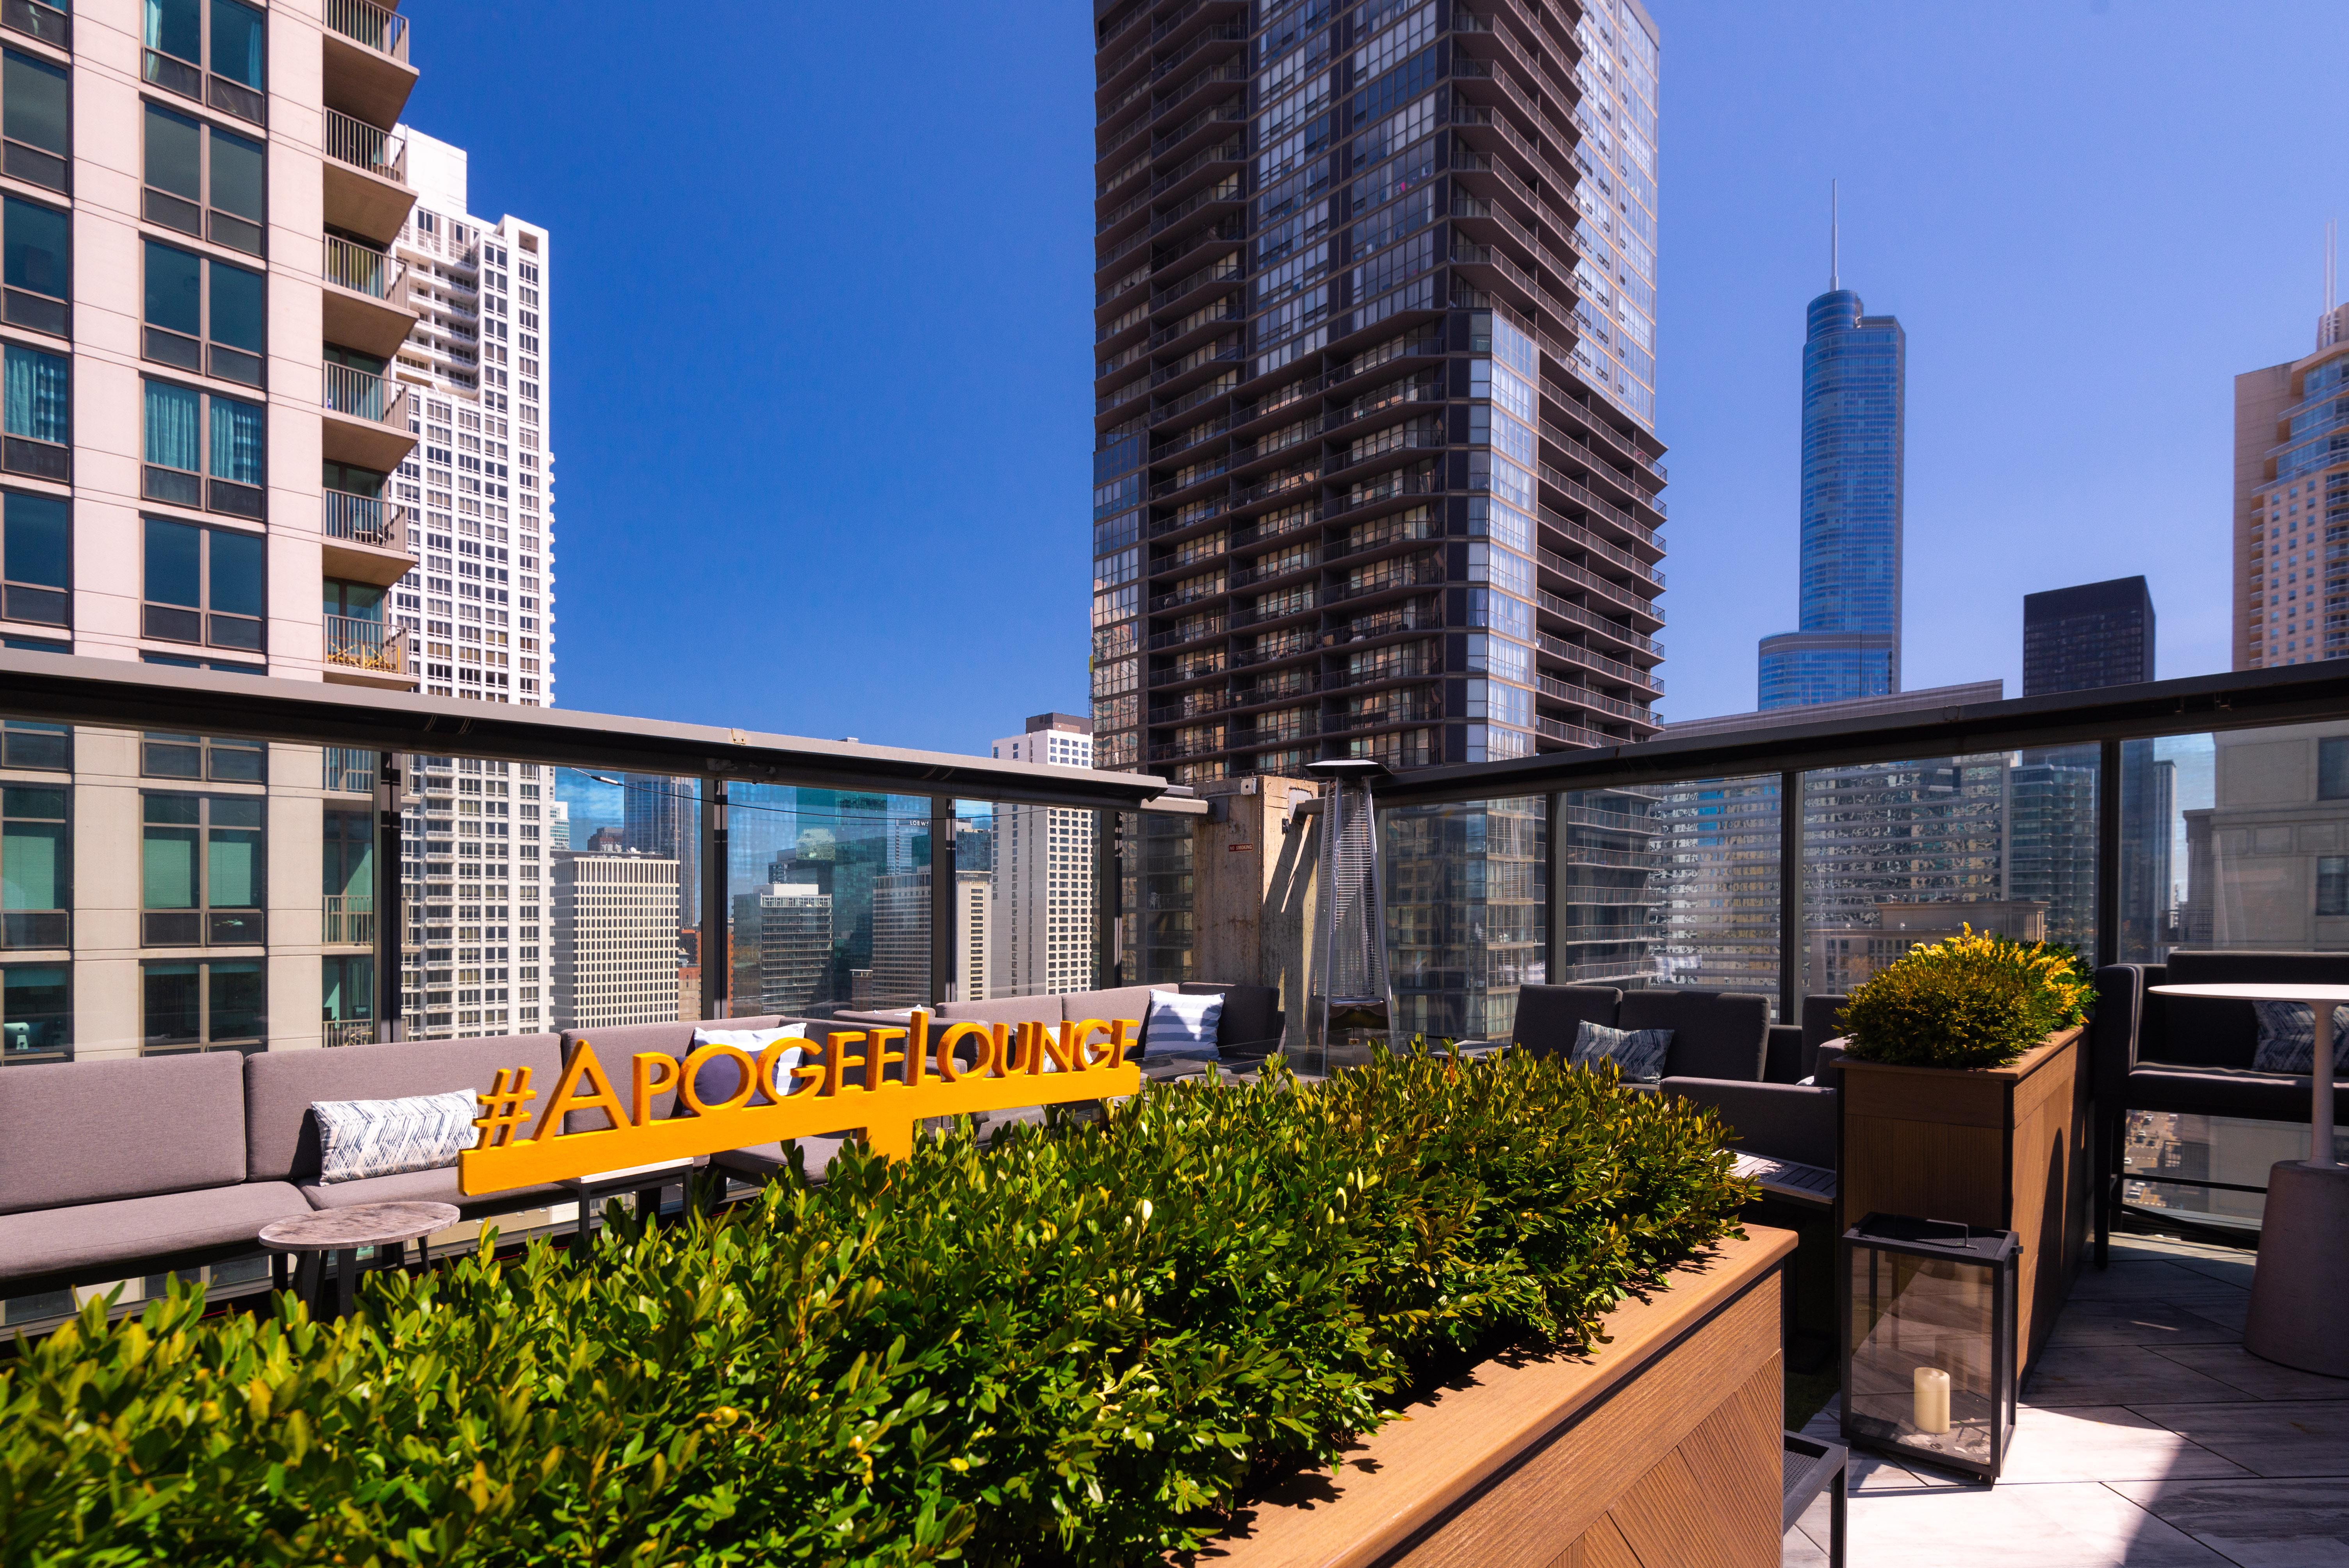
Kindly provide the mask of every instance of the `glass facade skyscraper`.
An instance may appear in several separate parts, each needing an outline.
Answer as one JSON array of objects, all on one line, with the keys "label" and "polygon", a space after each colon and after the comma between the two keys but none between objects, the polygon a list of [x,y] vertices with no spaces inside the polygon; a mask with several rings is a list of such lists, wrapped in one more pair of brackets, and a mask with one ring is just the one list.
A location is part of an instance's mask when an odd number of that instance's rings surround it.
[{"label": "glass facade skyscraper", "polygon": [[1799,631],[1765,637],[1761,644],[1758,707],[1764,709],[1884,696],[1900,691],[1906,335],[1895,316],[1868,316],[1856,292],[1833,288],[1809,303],[1804,361]]},{"label": "glass facade skyscraper", "polygon": [[1098,201],[1092,697],[1098,767],[1146,768],[1193,787],[1350,756],[1409,767],[1639,740],[1657,731],[1663,469],[1653,428],[1658,37],[1637,0],[1499,0],[1474,10],[1420,0],[1108,0],[1096,6]]}]

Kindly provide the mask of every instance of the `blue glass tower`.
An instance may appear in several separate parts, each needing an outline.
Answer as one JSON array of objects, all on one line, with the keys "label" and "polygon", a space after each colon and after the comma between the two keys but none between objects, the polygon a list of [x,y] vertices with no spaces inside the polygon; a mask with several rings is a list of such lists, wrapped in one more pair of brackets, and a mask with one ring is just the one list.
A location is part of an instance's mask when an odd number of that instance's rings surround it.
[{"label": "blue glass tower", "polygon": [[1857,293],[1834,287],[1809,304],[1805,353],[1801,508],[1800,631],[1769,635],[1761,642],[1758,705],[1762,708],[1819,704],[1899,692],[1902,562],[1905,387],[1905,335],[1895,316],[1865,316]]}]

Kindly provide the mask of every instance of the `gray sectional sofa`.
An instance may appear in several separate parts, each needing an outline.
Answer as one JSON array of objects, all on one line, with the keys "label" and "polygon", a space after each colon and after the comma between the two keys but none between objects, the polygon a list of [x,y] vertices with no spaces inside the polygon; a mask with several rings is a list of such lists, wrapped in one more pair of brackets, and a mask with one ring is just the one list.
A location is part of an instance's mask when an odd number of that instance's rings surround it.
[{"label": "gray sectional sofa", "polygon": [[[233,1052],[12,1067],[0,1078],[0,1296],[21,1296],[201,1265],[254,1253],[263,1225],[324,1209],[380,1202],[442,1201],[471,1220],[567,1201],[562,1189],[546,1185],[469,1199],[459,1192],[455,1168],[322,1185],[314,1101],[406,1098],[461,1088],[488,1089],[498,1068],[529,1065],[541,1095],[552,1092],[573,1035],[539,1034],[241,1055]],[[585,1030],[609,1069],[647,1049],[685,1057],[695,1028],[761,1029],[797,1020],[763,1016]],[[808,1140],[810,1171],[819,1171],[840,1140]],[[601,1125],[600,1113],[587,1112],[572,1130]],[[815,1020],[808,1033],[822,1039],[833,1026]],[[661,1096],[660,1115],[674,1110],[673,1096]]]},{"label": "gray sectional sofa", "polygon": [[[990,1023],[1055,1022],[1113,1018],[1146,1019],[1152,986],[1143,985],[1085,992],[1012,997],[944,1005],[931,1010],[935,1017],[947,1022],[968,1020]],[[1225,1001],[1218,1025],[1217,1052],[1227,1060],[1258,1059],[1280,1048],[1285,1021],[1276,989],[1261,985],[1189,982],[1154,989],[1174,990],[1185,995],[1223,995]],[[878,1023],[902,1025],[909,1014],[902,1011],[843,1013],[835,1022],[851,1026]]]}]

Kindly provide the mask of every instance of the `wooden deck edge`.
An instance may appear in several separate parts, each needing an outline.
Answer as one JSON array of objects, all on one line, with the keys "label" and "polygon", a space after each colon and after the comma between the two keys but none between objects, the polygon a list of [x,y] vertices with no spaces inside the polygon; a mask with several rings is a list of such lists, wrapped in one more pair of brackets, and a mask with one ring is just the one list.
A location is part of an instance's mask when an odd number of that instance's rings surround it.
[{"label": "wooden deck edge", "polygon": [[1769,1274],[1796,1246],[1794,1232],[1750,1226],[1745,1240],[1724,1240],[1664,1276],[1670,1287],[1623,1301],[1600,1320],[1611,1339],[1592,1353],[1516,1363],[1489,1361],[1348,1449],[1344,1470],[1299,1476],[1243,1509],[1244,1525],[1204,1547],[1196,1561],[1221,1568],[1368,1568],[1404,1546],[1550,1437],[1599,1405]]}]

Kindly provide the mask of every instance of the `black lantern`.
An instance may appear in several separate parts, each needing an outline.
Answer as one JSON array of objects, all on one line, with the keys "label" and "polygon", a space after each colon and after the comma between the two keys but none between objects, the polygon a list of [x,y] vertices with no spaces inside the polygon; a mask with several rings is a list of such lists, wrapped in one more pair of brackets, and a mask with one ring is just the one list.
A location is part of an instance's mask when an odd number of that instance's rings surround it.
[{"label": "black lantern", "polygon": [[2011,1231],[1971,1229],[1963,1224],[1872,1213],[1845,1233],[1842,1321],[1843,1437],[1847,1444],[1962,1471],[1994,1482],[2011,1440],[2017,1403],[2018,1236]]}]

